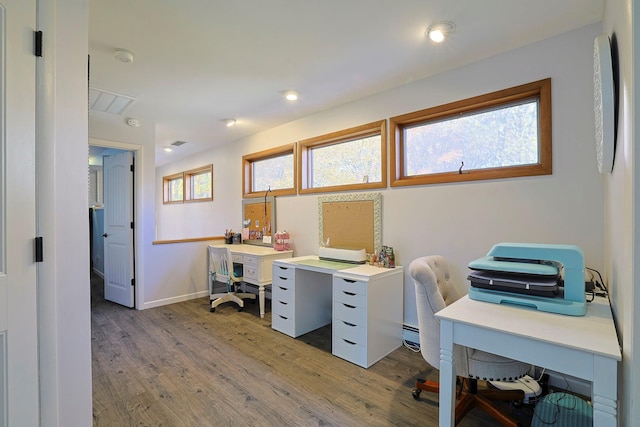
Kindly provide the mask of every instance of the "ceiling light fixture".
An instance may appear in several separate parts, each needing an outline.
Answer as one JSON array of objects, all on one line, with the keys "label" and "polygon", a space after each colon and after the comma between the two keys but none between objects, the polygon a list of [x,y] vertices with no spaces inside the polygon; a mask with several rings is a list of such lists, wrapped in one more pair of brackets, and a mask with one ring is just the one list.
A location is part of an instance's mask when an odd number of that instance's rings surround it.
[{"label": "ceiling light fixture", "polygon": [[168,147],[165,147],[164,150],[166,152],[171,152],[173,151],[172,148]]},{"label": "ceiling light fixture", "polygon": [[126,122],[129,126],[136,127],[140,127],[140,122],[138,119],[132,118],[128,118]]},{"label": "ceiling light fixture", "polygon": [[131,63],[135,60],[134,59],[133,53],[125,49],[116,48],[115,50],[114,48],[114,57],[118,60],[124,63]]},{"label": "ceiling light fixture", "polygon": [[223,123],[228,127],[234,126],[236,124],[236,120],[234,119],[222,119]]},{"label": "ceiling light fixture", "polygon": [[428,27],[424,35],[433,41],[433,42],[440,43],[444,41],[448,36],[455,32],[455,23],[448,21],[443,21],[434,24]]},{"label": "ceiling light fixture", "polygon": [[284,93],[285,98],[289,101],[295,101],[299,99],[299,94],[298,92],[293,90],[289,90]]}]

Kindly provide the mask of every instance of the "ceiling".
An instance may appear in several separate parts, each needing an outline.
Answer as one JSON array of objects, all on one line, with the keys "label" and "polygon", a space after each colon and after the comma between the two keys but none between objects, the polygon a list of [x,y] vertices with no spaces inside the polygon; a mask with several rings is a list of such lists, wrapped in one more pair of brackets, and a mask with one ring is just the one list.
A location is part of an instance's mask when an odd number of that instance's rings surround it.
[{"label": "ceiling", "polygon": [[[139,144],[141,138],[155,137],[157,166],[240,139],[288,122],[450,69],[470,63],[602,20],[605,0],[225,0],[89,0],[90,87],[134,98],[121,114],[90,111],[90,137]],[[445,43],[435,44],[424,37],[426,27],[438,21],[453,21],[456,30]],[[114,59],[116,47],[133,52],[134,62],[126,63]],[[284,101],[282,93],[290,88],[300,92],[300,99],[294,103]],[[188,142],[168,153],[162,149],[177,140]],[[236,118],[236,126],[226,127],[222,119]],[[138,119],[140,127],[127,126],[128,118]]]}]

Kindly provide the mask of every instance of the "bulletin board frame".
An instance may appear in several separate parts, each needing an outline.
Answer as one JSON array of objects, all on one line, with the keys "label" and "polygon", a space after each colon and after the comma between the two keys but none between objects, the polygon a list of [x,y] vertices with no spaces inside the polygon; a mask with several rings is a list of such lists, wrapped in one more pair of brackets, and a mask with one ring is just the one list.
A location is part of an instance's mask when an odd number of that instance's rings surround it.
[{"label": "bulletin board frame", "polygon": [[382,227],[381,223],[382,207],[382,193],[355,193],[324,196],[319,196],[318,201],[319,231],[319,243],[321,247],[329,238],[329,247],[349,249],[365,249],[367,253],[373,253],[382,247]]}]

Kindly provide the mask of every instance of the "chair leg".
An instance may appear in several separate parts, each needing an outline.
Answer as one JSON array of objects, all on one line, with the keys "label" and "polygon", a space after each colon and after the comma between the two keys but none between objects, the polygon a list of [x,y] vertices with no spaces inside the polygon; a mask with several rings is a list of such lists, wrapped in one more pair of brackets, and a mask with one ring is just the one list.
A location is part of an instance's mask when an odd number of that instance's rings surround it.
[{"label": "chair leg", "polygon": [[506,427],[518,427],[518,422],[514,419],[508,415],[502,412],[497,408],[488,400],[480,396],[475,396],[475,405],[477,408],[482,410]]}]

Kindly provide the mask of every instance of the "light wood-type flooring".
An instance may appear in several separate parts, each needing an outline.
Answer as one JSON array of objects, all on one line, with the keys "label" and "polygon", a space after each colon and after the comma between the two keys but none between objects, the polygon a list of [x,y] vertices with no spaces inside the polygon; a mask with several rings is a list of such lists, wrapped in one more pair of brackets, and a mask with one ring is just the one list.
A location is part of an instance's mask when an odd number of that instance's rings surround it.
[{"label": "light wood-type flooring", "polygon": [[[294,339],[271,329],[270,305],[268,299],[265,319],[259,319],[258,305],[247,302],[245,310],[239,313],[233,303],[222,304],[213,314],[209,312],[208,297],[141,311],[125,308],[103,300],[101,279],[92,278],[92,333],[93,411],[94,426],[190,426],[437,426],[438,396],[424,391],[418,401],[411,394],[417,377],[437,380],[437,372],[426,363],[419,353],[402,346],[367,370],[331,355],[331,325]],[[470,427],[499,425],[475,409],[460,425]],[[526,408],[512,408],[523,416],[527,419]]]}]

